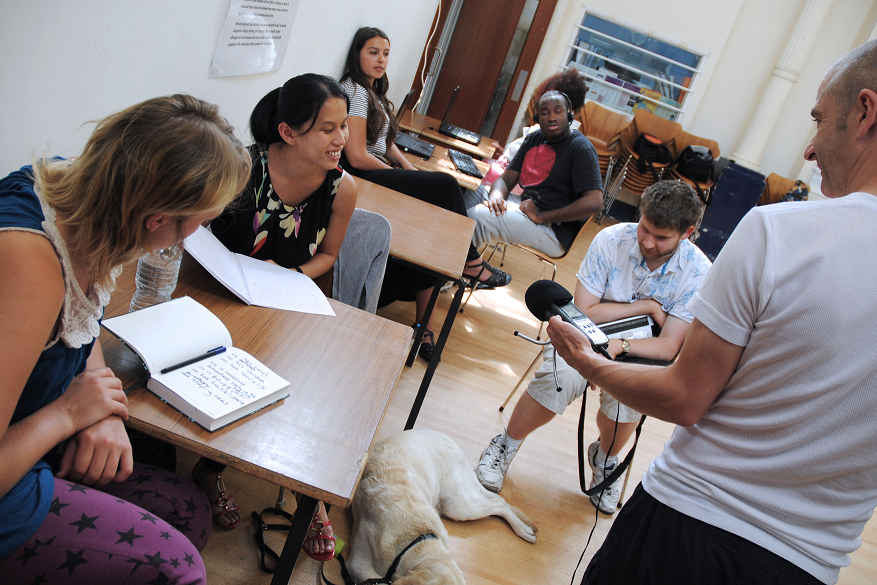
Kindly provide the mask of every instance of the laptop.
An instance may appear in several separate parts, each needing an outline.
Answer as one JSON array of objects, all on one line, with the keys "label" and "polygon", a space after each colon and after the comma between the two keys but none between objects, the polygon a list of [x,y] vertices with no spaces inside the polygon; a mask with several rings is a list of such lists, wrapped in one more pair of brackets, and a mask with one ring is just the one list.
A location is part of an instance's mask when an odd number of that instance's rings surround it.
[{"label": "laptop", "polygon": [[439,130],[440,134],[446,135],[477,146],[480,142],[481,136],[475,133],[453,125],[447,122],[447,119],[451,113],[456,102],[460,88],[458,85],[454,90],[442,120]]},{"label": "laptop", "polygon": [[[419,157],[426,159],[430,158],[434,153],[435,145],[419,139],[404,132],[400,129],[394,141],[398,148],[404,152],[409,152]],[[403,99],[400,107],[396,114],[396,120],[400,123],[410,101],[417,94],[417,90],[413,89]]]}]

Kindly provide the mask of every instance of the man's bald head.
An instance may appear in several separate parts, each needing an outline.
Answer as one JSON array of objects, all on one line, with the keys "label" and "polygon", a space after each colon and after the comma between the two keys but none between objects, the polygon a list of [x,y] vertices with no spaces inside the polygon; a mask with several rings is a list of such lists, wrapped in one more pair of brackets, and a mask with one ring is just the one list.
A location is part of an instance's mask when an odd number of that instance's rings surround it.
[{"label": "man's bald head", "polygon": [[847,113],[862,89],[868,89],[877,92],[877,39],[866,43],[849,52],[840,59],[830,68],[826,74],[820,91],[833,97],[840,111]]}]

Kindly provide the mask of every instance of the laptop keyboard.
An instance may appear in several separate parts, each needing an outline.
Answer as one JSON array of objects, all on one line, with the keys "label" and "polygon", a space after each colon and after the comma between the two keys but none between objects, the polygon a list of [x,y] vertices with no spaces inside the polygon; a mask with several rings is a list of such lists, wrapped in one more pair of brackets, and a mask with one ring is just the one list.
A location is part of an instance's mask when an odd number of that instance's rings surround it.
[{"label": "laptop keyboard", "polygon": [[395,144],[401,148],[401,149],[414,154],[423,158],[427,158],[431,157],[434,151],[435,147],[434,145],[409,135],[401,131],[396,137]]},{"label": "laptop keyboard", "polygon": [[479,178],[483,178],[483,176],[476,166],[472,157],[466,154],[453,150],[449,150],[448,153],[450,159],[458,171],[465,174]]},{"label": "laptop keyboard", "polygon": [[477,146],[480,142],[481,136],[476,133],[456,126],[448,123],[442,123],[440,127],[440,133],[447,135],[472,144]]}]

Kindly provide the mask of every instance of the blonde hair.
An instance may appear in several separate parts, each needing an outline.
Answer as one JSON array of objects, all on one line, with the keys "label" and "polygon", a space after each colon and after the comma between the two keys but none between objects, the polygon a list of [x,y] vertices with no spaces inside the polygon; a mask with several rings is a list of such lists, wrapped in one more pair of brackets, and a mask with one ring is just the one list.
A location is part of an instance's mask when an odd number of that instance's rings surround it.
[{"label": "blonde hair", "polygon": [[180,231],[184,221],[194,216],[222,211],[244,187],[250,173],[250,161],[232,127],[218,112],[217,107],[191,96],[178,94],[148,100],[100,120],[80,156],[72,162],[41,160],[34,163],[34,179],[44,197],[69,229],[65,240],[72,255],[90,267],[94,284],[107,285],[113,267],[130,262],[152,249],[145,221],[152,213],[176,217]]}]

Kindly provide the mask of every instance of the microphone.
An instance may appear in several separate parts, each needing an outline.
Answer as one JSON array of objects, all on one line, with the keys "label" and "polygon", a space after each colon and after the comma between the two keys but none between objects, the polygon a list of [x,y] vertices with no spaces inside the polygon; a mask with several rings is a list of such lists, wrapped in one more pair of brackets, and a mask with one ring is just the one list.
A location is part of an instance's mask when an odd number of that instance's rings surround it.
[{"label": "microphone", "polygon": [[594,351],[610,359],[607,349],[609,340],[605,333],[600,329],[577,307],[573,303],[573,296],[561,285],[551,280],[544,279],[535,282],[528,288],[525,294],[525,304],[532,314],[541,321],[546,321],[555,316],[560,316],[562,320],[573,325],[586,336]]}]

